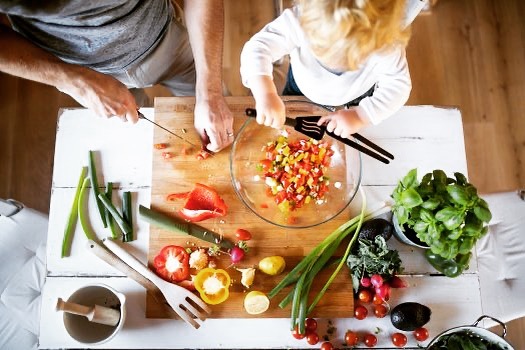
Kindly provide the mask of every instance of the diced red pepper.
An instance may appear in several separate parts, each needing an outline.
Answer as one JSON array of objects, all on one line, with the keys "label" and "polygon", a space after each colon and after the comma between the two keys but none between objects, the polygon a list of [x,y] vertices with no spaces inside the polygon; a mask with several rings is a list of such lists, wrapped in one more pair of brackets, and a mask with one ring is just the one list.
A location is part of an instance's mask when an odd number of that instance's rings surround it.
[{"label": "diced red pepper", "polygon": [[157,149],[165,149],[167,148],[167,144],[165,143],[156,143],[158,144],[154,144],[154,148]]},{"label": "diced red pepper", "polygon": [[163,158],[168,159],[172,158],[173,156],[171,152],[162,152],[162,154]]}]

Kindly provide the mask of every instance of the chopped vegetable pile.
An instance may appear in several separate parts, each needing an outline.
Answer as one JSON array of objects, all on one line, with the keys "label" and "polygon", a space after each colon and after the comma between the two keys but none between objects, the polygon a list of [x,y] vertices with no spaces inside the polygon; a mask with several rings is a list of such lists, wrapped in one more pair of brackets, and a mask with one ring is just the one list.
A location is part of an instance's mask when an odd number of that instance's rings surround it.
[{"label": "chopped vegetable pile", "polygon": [[268,143],[263,149],[265,157],[258,165],[258,169],[264,172],[265,181],[269,188],[268,193],[274,197],[275,201],[282,212],[292,211],[312,201],[322,201],[325,194],[328,190],[329,180],[326,174],[334,151],[330,147],[328,142],[311,139],[301,139],[290,143],[286,135],[280,135],[276,141]]}]

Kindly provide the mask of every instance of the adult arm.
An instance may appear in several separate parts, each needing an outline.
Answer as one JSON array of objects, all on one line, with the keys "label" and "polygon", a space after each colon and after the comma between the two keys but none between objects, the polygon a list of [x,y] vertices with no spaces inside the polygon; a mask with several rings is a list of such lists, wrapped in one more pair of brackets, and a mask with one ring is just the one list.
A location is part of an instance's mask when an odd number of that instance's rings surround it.
[{"label": "adult arm", "polygon": [[125,86],[113,77],[100,73],[88,68],[67,63],[39,47],[4,24],[0,24],[0,47],[9,49],[0,49],[0,71],[26,79],[53,86],[72,97],[83,106],[92,110],[98,115],[105,117],[117,116],[124,120],[135,122],[138,120],[136,103],[134,98]]},{"label": "adult arm", "polygon": [[222,64],[224,29],[224,6],[223,1],[215,0],[186,0],[184,4],[185,19],[196,68],[196,100],[194,125],[200,137],[204,147],[213,152],[218,152],[233,142],[233,117],[222,93]]}]

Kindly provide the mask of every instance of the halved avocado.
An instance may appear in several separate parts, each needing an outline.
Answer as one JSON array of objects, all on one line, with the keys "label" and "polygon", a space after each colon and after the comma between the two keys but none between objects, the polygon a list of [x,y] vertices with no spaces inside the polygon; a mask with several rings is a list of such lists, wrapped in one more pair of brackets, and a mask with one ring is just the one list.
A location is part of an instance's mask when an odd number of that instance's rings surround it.
[{"label": "halved avocado", "polygon": [[416,329],[425,325],[430,319],[431,313],[431,309],[425,305],[415,302],[406,302],[398,305],[392,310],[390,315],[392,324],[398,329],[404,331],[412,331]]}]

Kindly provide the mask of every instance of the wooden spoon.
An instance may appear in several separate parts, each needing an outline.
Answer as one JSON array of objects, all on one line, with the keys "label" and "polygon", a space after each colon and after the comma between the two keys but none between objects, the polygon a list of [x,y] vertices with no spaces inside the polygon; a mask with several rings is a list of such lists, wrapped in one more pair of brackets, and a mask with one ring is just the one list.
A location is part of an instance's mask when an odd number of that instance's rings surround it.
[{"label": "wooden spoon", "polygon": [[112,326],[117,325],[120,319],[120,311],[111,308],[98,305],[95,305],[91,307],[78,304],[70,302],[67,302],[60,298],[58,298],[56,308],[57,311],[62,311],[73,314],[84,316],[91,322]]}]

